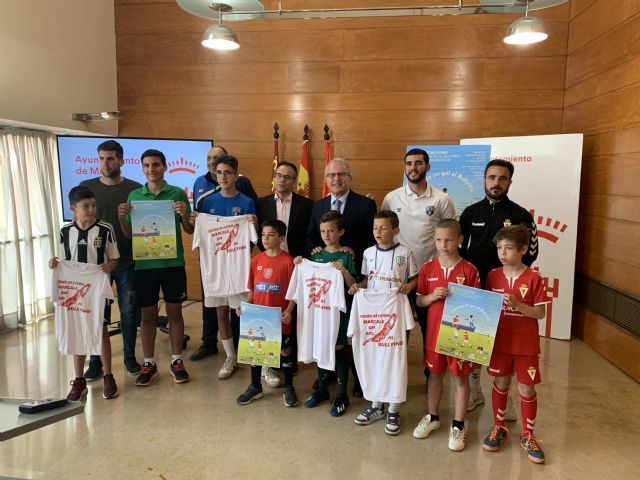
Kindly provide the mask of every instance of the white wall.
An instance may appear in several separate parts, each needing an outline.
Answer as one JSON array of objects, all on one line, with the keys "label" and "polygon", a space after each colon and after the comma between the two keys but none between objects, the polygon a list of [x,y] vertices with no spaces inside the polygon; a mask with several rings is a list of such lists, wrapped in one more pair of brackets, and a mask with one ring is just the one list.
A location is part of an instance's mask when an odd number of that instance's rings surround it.
[{"label": "white wall", "polygon": [[117,110],[117,91],[114,10],[113,0],[0,0],[0,119],[21,122],[46,126],[53,130],[68,129],[113,135],[117,135],[117,121],[94,122],[88,123],[71,120],[71,112],[96,112]]}]

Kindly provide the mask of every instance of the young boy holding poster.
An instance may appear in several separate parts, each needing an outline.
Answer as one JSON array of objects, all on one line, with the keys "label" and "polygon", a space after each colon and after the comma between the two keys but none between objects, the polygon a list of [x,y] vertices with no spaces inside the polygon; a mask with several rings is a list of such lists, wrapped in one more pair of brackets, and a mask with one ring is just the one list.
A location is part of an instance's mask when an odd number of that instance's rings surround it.
[{"label": "young boy holding poster", "polygon": [[525,265],[521,258],[527,253],[530,235],[526,227],[519,225],[501,228],[494,237],[497,247],[498,257],[503,266],[493,270],[487,276],[485,289],[504,294],[504,301],[488,372],[494,379],[492,401],[495,425],[492,431],[483,441],[483,448],[488,451],[495,452],[506,439],[508,431],[503,421],[512,374],[515,373],[521,398],[521,409],[523,428],[519,443],[527,453],[529,461],[540,464],[545,462],[544,454],[534,436],[534,431],[537,409],[537,399],[535,384],[540,383],[539,360],[540,347],[538,328],[538,320],[544,318],[548,301],[542,278],[538,272]]},{"label": "young boy holding poster", "polygon": [[454,219],[444,219],[436,225],[434,237],[438,256],[424,264],[419,273],[416,302],[418,306],[428,307],[426,350],[425,364],[431,372],[428,382],[428,412],[414,429],[413,437],[423,439],[440,427],[439,409],[443,388],[443,378],[447,370],[453,375],[456,385],[454,418],[450,430],[448,446],[451,451],[460,451],[464,449],[466,442],[464,423],[469,397],[469,375],[473,370],[475,364],[436,352],[436,347],[449,282],[480,288],[479,274],[473,265],[460,257],[458,247],[463,239],[459,223]]},{"label": "young boy holding poster", "polygon": [[[291,347],[291,313],[293,306],[287,309],[289,302],[284,298],[294,269],[292,258],[281,248],[286,236],[286,225],[281,220],[269,220],[262,223],[261,239],[265,250],[254,257],[251,262],[249,273],[248,286],[249,290],[247,302],[253,304],[281,308],[282,335],[281,348],[281,366],[284,372],[284,403],[286,407],[294,407],[299,402],[293,385],[293,370],[294,360]],[[263,397],[261,378],[262,367],[253,365],[251,369],[251,383],[243,394],[239,395],[236,401],[239,405],[246,405],[252,401]]]}]

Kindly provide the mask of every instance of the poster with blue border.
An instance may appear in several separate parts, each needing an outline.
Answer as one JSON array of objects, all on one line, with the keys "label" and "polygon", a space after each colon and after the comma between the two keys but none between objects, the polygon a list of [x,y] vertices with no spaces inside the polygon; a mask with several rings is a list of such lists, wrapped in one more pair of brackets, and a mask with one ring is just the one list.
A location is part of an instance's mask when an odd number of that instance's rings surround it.
[{"label": "poster with blue border", "polygon": [[280,355],[282,335],[281,331],[281,308],[264,306],[241,302],[240,335],[238,347],[238,363],[276,368],[280,368]]},{"label": "poster with blue border", "polygon": [[504,298],[501,294],[450,282],[448,286],[449,294],[446,299],[436,346],[436,352],[480,364],[488,365],[490,361]]},{"label": "poster with blue border", "polygon": [[172,200],[156,200],[152,201],[135,201],[131,202],[132,209],[131,214],[132,242],[133,260],[168,259],[177,258],[177,241],[176,236],[175,213]]},{"label": "poster with blue border", "polygon": [[[465,207],[482,200],[485,196],[484,187],[484,168],[490,160],[491,146],[486,145],[413,145],[407,147],[407,151],[414,148],[419,148],[425,150],[429,156],[430,169],[427,175],[427,182],[441,190],[451,197],[455,205],[458,219]],[[404,186],[408,181],[404,175]]]}]

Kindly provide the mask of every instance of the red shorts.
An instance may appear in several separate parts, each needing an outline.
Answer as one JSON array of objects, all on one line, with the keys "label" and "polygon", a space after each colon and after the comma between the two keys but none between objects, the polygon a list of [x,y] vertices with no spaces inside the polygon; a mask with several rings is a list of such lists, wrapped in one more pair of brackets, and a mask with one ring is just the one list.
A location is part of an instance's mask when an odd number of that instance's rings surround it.
[{"label": "red shorts", "polygon": [[511,375],[515,369],[517,381],[522,384],[534,385],[541,382],[541,378],[539,370],[539,355],[516,355],[494,350],[488,368],[488,374],[495,377],[502,377]]},{"label": "red shorts", "polygon": [[456,377],[468,375],[474,371],[474,365],[472,362],[466,361],[453,357],[438,353],[433,351],[427,350],[426,355],[425,364],[432,373],[443,373],[448,369],[453,376]]}]

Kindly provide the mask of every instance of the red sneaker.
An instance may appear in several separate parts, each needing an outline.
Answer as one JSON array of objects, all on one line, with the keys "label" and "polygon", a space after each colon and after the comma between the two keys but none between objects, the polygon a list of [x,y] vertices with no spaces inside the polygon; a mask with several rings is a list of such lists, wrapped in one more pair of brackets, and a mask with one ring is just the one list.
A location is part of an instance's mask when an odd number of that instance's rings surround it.
[{"label": "red sneaker", "polygon": [[81,401],[83,397],[86,397],[88,390],[85,378],[77,378],[71,381],[70,380],[71,389],[67,396],[67,401]]},{"label": "red sneaker", "polygon": [[112,399],[118,396],[118,392],[116,383],[114,378],[112,374],[107,374],[109,375],[104,375],[103,379],[104,383],[103,392],[103,398],[108,399]]}]

